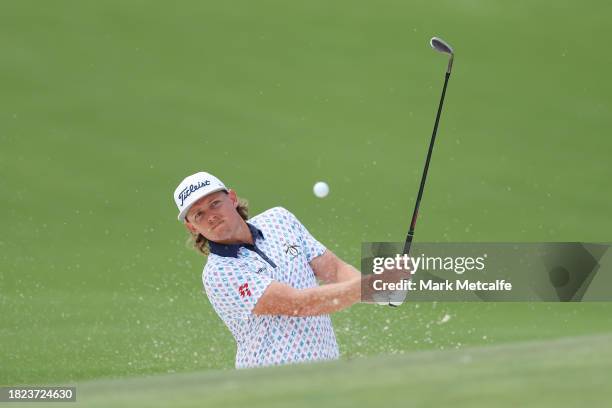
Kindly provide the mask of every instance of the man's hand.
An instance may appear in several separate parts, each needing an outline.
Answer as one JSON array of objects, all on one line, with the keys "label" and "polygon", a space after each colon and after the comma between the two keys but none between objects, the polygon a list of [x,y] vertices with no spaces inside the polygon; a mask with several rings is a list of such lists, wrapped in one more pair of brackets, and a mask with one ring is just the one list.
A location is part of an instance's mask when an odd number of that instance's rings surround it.
[{"label": "man's hand", "polygon": [[382,273],[368,275],[364,280],[362,288],[362,301],[369,302],[375,302],[380,303],[381,301],[386,302],[396,297],[398,292],[402,292],[406,290],[401,287],[402,282],[408,282],[412,277],[412,263],[407,269],[399,268],[394,267],[394,268],[385,269]]}]

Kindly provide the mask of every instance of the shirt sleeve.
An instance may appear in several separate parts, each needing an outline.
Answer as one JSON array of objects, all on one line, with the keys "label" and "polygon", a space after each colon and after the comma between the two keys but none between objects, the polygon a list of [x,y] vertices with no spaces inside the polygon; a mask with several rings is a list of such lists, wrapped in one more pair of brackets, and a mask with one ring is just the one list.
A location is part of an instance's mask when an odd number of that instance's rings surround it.
[{"label": "shirt sleeve", "polygon": [[233,319],[248,319],[251,314],[253,309],[273,279],[265,274],[250,270],[250,265],[238,262],[233,265],[225,265],[211,268],[204,271],[203,278],[203,282],[206,293],[215,311],[224,319],[228,318]]},{"label": "shirt sleeve", "polygon": [[289,211],[283,208],[281,209],[288,217],[292,227],[297,233],[301,238],[304,248],[303,248],[308,262],[317,257],[322,255],[326,251],[326,247],[313,237],[303,224]]}]

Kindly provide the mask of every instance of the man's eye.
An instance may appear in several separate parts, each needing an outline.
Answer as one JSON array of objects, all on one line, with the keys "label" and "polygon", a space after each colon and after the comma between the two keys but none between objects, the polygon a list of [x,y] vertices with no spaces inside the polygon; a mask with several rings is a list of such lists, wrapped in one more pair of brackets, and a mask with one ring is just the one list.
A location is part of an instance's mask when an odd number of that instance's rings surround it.
[{"label": "man's eye", "polygon": [[213,202],[211,206],[213,208],[215,208],[219,206],[220,202],[221,201],[217,200]]}]

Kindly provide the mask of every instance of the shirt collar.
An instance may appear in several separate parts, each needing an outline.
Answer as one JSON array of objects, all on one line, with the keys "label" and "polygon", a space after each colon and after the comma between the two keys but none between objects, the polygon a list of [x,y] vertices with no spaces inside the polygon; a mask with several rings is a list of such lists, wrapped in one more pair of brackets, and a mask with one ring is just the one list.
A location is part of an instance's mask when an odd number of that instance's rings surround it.
[{"label": "shirt collar", "polygon": [[[247,247],[251,245],[244,243],[230,244],[222,244],[211,241],[209,241],[210,252],[217,255],[225,257],[232,257],[237,258],[239,250],[242,246]],[[247,222],[247,225],[251,233],[253,240],[254,246],[258,238],[265,239],[262,231],[256,227],[251,224]]]}]

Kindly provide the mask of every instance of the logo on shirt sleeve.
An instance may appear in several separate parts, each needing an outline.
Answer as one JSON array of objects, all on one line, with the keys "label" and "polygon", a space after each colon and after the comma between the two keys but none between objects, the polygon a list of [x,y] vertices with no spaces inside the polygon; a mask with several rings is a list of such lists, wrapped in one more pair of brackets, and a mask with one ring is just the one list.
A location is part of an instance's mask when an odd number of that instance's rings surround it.
[{"label": "logo on shirt sleeve", "polygon": [[252,296],[252,294],[248,286],[248,283],[243,283],[245,284],[240,285],[238,289],[239,293],[241,297],[250,296]]}]

